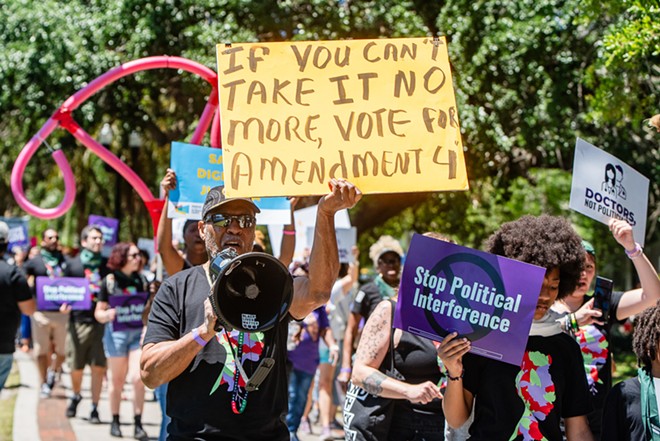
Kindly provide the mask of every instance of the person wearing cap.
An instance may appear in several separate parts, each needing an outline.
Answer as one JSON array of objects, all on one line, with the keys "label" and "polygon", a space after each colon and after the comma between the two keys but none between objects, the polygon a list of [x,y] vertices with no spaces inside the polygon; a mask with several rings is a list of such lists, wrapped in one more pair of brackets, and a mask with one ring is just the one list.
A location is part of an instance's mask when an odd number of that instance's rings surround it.
[{"label": "person wearing cap", "polygon": [[[209,263],[184,270],[165,280],[154,299],[148,321],[141,360],[142,381],[151,388],[169,381],[167,408],[171,421],[168,427],[169,439],[289,440],[290,435],[282,416],[287,412],[286,343],[289,319],[301,320],[316,308],[326,303],[339,266],[338,253],[334,229],[334,216],[337,211],[355,206],[362,194],[353,184],[341,179],[331,179],[330,184],[331,191],[320,199],[317,214],[314,243],[311,253],[309,277],[295,277],[290,309],[284,320],[265,332],[215,331],[217,319],[209,298],[211,289]],[[252,251],[255,234],[255,215],[260,211],[251,199],[243,198],[227,198],[223,186],[209,190],[197,228],[211,260],[230,247],[240,255]],[[258,389],[250,392],[245,388],[245,377],[254,373],[267,347],[274,361],[270,372],[262,381]]]},{"label": "person wearing cap", "polygon": [[[36,311],[32,318],[32,325],[33,349],[42,383],[40,394],[42,398],[50,397],[55,381],[56,373],[60,371],[66,354],[65,345],[70,308],[64,303],[59,311]],[[34,296],[36,297],[36,277],[45,276],[52,278],[56,278],[64,276],[67,269],[67,262],[60,249],[59,234],[54,228],[48,228],[42,232],[41,248],[36,256],[30,259],[24,264],[23,269],[28,278],[28,284],[32,287]],[[50,363],[51,347],[55,354],[54,360]]]},{"label": "person wearing cap", "polygon": [[16,333],[20,322],[21,314],[32,315],[36,309],[36,303],[32,295],[26,280],[19,268],[6,262],[3,258],[8,246],[9,230],[8,225],[0,220],[0,294],[0,340],[0,392],[3,388],[12,367]]},{"label": "person wearing cap", "polygon": [[382,300],[394,297],[398,290],[401,268],[401,260],[403,256],[403,250],[399,242],[390,236],[386,235],[380,237],[378,241],[371,246],[369,254],[377,271],[377,275],[373,281],[362,286],[356,295],[352,305],[344,333],[342,348],[341,366],[337,381],[345,391],[351,375],[351,368],[353,348],[357,339],[359,325],[362,319],[367,320],[376,307]]},{"label": "person wearing cap", "polygon": [[601,320],[602,312],[594,307],[594,297],[588,298],[587,293],[596,274],[596,253],[593,245],[586,241],[582,242],[585,253],[585,267],[577,287],[573,292],[553,305],[554,310],[563,314],[562,323],[564,329],[572,333],[580,345],[588,382],[593,398],[594,410],[589,416],[589,424],[596,439],[601,435],[602,412],[607,394],[612,386],[612,358],[608,346],[611,327],[617,323],[621,323],[631,316],[637,314],[654,305],[660,298],[660,281],[652,264],[644,254],[642,248],[634,240],[632,227],[625,221],[612,219],[609,223],[609,227],[615,240],[623,247],[627,256],[631,259],[641,283],[641,288],[623,292],[613,292],[607,321]]}]

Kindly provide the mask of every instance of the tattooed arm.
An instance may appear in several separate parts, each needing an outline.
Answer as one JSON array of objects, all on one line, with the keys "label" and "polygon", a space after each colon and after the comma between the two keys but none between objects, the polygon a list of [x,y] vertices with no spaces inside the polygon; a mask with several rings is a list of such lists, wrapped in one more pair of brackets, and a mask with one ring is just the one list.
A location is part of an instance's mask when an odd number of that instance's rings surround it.
[{"label": "tattooed arm", "polygon": [[414,385],[388,377],[378,370],[389,350],[389,344],[390,334],[393,330],[391,320],[391,312],[392,304],[388,301],[381,301],[378,305],[365,324],[355,358],[354,366],[351,379],[353,383],[371,394],[388,398],[405,399],[415,403],[427,403],[436,398],[442,398],[439,388],[433,383],[429,381]]}]

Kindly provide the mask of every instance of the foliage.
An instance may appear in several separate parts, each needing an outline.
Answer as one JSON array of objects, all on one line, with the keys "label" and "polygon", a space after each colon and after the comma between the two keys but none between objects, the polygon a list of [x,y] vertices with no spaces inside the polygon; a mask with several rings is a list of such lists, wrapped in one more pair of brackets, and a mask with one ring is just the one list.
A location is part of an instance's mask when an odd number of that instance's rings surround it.
[{"label": "foliage", "polygon": [[[616,0],[609,2],[566,0],[457,0],[450,2],[427,2],[419,0],[121,0],[15,0],[0,7],[0,136],[0,166],[7,171],[0,181],[0,204],[9,216],[22,214],[11,197],[8,171],[23,145],[67,97],[110,68],[141,57],[166,54],[186,57],[215,69],[215,44],[229,42],[425,36],[438,33],[448,37],[471,186],[470,192],[390,197],[391,209],[374,210],[367,200],[353,212],[354,223],[361,225],[361,243],[366,250],[371,239],[384,232],[407,238],[411,231],[436,230],[451,234],[458,242],[477,247],[502,223],[526,213],[548,212],[570,216],[583,235],[608,245],[612,241],[604,227],[566,209],[575,136],[579,136],[619,157],[651,179],[649,243],[658,239],[660,165],[657,135],[643,129],[643,120],[658,112],[660,8],[657,0]],[[195,127],[210,87],[196,76],[158,69],[122,79],[96,94],[72,115],[93,136],[97,136],[104,122],[111,123],[116,136],[111,149],[133,167],[157,196],[158,184],[169,161],[169,142],[186,141]],[[116,201],[116,176],[61,128],[49,136],[48,143],[64,150],[75,172],[78,187],[75,206],[66,216],[53,222],[70,244],[90,213],[112,216],[116,202],[125,216],[120,238],[133,240],[151,233],[149,218],[137,195],[121,180]],[[45,148],[39,149],[23,178],[29,199],[42,206],[55,206],[63,197],[61,178]],[[138,151],[127,148],[128,136],[133,129],[141,133],[146,144]],[[31,222],[31,234],[38,234],[49,222]],[[400,215],[387,220],[404,207]]]}]

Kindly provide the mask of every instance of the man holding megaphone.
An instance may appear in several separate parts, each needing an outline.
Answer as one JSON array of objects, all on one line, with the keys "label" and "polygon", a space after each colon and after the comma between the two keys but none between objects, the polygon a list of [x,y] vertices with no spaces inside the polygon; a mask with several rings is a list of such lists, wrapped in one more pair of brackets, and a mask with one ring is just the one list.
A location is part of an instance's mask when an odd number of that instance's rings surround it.
[{"label": "man holding megaphone", "polygon": [[258,440],[289,440],[289,433],[283,419],[287,411],[286,344],[289,320],[303,318],[316,308],[326,303],[339,268],[338,252],[334,228],[334,216],[337,211],[354,206],[361,199],[361,192],[347,180],[333,179],[329,183],[331,191],[319,200],[313,246],[309,261],[309,276],[292,279],[277,260],[262,253],[251,253],[255,235],[257,206],[248,198],[225,198],[222,186],[214,187],[207,195],[198,229],[209,255],[209,262],[178,273],[166,280],[155,297],[148,322],[141,360],[141,373],[144,384],[151,388],[168,381],[167,413],[173,419],[168,427],[169,439]]}]

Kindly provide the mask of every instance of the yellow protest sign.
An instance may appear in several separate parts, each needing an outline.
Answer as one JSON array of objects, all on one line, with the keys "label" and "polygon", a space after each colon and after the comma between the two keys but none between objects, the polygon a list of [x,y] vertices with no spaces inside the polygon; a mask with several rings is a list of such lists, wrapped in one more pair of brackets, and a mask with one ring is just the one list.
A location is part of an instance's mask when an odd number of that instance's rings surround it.
[{"label": "yellow protest sign", "polygon": [[365,194],[372,193],[467,190],[468,182],[445,38],[406,38],[397,39],[225,44],[217,45],[222,141],[225,172],[225,191],[228,196],[284,196],[326,194],[328,179],[335,177],[345,178],[356,184]]}]

